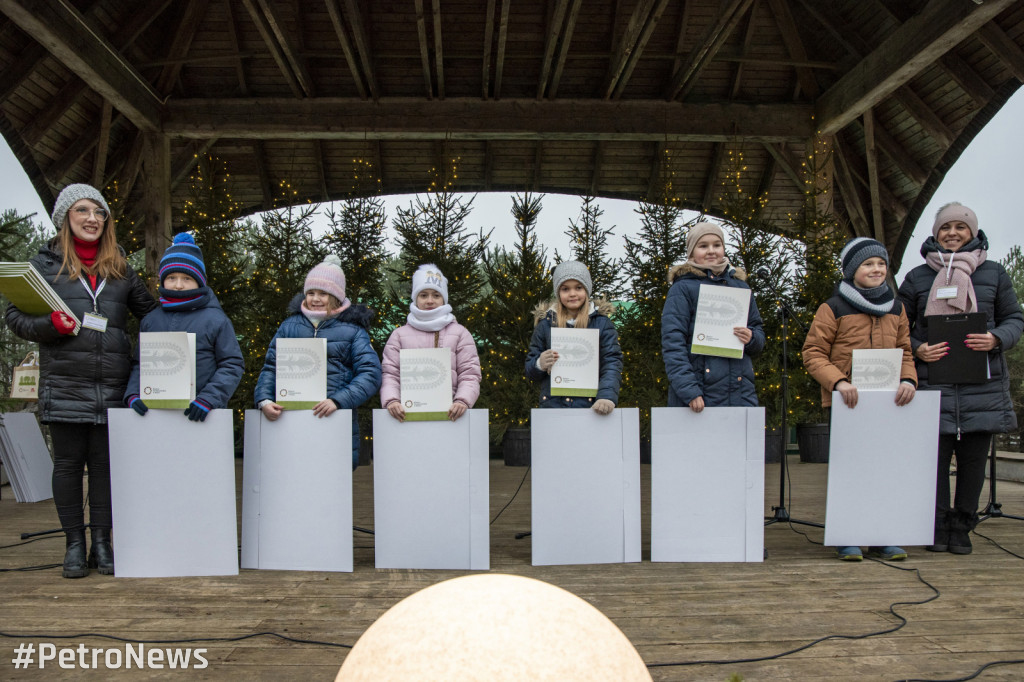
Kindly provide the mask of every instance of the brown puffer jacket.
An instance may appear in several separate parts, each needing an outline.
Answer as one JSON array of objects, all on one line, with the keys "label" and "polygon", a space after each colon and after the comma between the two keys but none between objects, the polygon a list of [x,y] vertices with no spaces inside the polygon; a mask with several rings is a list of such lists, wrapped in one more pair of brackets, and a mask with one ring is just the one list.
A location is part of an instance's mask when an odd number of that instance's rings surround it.
[{"label": "brown puffer jacket", "polygon": [[880,349],[903,348],[901,380],[909,380],[917,385],[917,375],[910,343],[909,322],[901,302],[897,300],[891,312],[879,317],[860,312],[840,297],[835,295],[818,308],[802,349],[803,362],[806,369],[822,387],[822,407],[830,407],[832,402],[832,390],[840,380],[849,380],[852,369],[852,350],[857,349]]}]

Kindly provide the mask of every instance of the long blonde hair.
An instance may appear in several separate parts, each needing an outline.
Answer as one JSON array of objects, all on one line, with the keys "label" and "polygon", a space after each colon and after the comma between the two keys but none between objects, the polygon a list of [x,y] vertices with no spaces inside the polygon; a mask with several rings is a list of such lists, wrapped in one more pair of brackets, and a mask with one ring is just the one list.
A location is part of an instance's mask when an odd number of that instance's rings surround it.
[{"label": "long blonde hair", "polygon": [[[67,271],[68,279],[77,279],[84,274],[96,274],[105,279],[119,279],[124,277],[127,269],[127,263],[117,244],[113,215],[109,212],[99,241],[96,259],[92,267],[86,267],[77,254],[74,243],[74,235],[67,215],[65,215],[61,228],[57,235],[57,244],[62,254],[62,263],[57,275]],[[86,199],[99,208],[103,208],[91,199]]]},{"label": "long blonde hair", "polygon": [[561,303],[560,298],[556,295],[555,305],[556,317],[556,326],[562,328],[567,327],[569,319],[573,319],[575,328],[582,329],[587,328],[590,314],[590,299],[585,300],[575,317],[572,317],[569,310]]}]

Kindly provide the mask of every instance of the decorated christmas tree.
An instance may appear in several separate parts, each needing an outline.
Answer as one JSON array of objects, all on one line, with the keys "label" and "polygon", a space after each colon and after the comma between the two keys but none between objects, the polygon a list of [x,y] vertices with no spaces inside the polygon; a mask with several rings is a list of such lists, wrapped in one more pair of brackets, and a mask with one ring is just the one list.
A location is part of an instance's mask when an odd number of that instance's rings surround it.
[{"label": "decorated christmas tree", "polygon": [[[604,228],[600,225],[600,218],[604,213],[593,196],[584,196],[582,200],[581,210],[577,220],[570,220],[570,227],[565,233],[570,239],[571,260],[578,260],[587,266],[591,276],[593,287],[592,295],[615,299],[621,292],[619,262],[607,254],[608,238],[614,234],[614,227]],[[556,251],[555,258],[556,263],[564,260]]]}]

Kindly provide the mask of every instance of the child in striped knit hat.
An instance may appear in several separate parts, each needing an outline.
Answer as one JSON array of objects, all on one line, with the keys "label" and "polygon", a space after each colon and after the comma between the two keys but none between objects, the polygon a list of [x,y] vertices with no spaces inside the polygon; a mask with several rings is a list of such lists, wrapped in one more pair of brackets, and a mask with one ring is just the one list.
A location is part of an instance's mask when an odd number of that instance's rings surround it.
[{"label": "child in striped knit hat", "polygon": [[[141,321],[140,332],[190,332],[196,334],[196,396],[184,413],[192,421],[204,421],[210,410],[224,408],[240,382],[244,369],[244,360],[232,324],[209,287],[202,253],[190,233],[177,234],[160,261],[159,306]],[[132,370],[125,395],[125,403],[141,416],[149,410],[140,394],[140,374],[138,349],[136,349]]]}]

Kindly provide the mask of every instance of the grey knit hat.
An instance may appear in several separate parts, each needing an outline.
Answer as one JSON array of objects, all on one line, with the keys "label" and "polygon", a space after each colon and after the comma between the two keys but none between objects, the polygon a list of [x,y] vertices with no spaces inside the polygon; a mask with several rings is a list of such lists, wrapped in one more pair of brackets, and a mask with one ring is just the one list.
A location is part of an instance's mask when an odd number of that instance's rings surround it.
[{"label": "grey knit hat", "polygon": [[689,231],[686,239],[687,259],[690,259],[695,248],[700,239],[708,234],[717,235],[725,245],[725,237],[722,228],[717,224],[705,221],[694,224]]},{"label": "grey knit hat", "polygon": [[575,280],[580,282],[586,290],[588,297],[592,295],[592,282],[588,268],[582,262],[576,261],[564,261],[556,266],[553,273],[553,290],[556,297],[558,296],[559,289],[562,283],[569,280]]},{"label": "grey knit hat", "polygon": [[72,184],[65,187],[59,194],[55,202],[51,217],[58,231],[62,228],[64,220],[70,208],[81,199],[88,199],[94,201],[110,214],[110,209],[101,193],[91,185],[85,184]]},{"label": "grey knit hat", "polygon": [[888,267],[890,262],[889,255],[884,245],[877,240],[865,237],[857,237],[849,241],[844,247],[840,255],[844,280],[852,281],[857,270],[864,261],[872,257],[881,257]]}]

